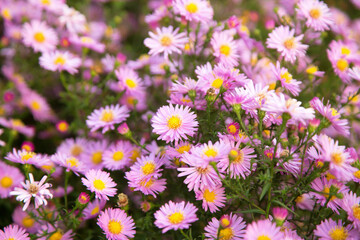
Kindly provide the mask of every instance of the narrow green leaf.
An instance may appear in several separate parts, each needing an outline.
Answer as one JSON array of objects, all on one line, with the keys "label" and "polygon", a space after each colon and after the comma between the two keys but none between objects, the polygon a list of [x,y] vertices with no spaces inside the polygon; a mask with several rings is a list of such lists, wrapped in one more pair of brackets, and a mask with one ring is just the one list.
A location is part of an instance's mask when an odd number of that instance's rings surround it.
[{"label": "narrow green leaf", "polygon": [[267,182],[269,183],[266,183],[261,193],[260,197],[260,201],[261,201],[270,188],[271,186],[271,182]]}]

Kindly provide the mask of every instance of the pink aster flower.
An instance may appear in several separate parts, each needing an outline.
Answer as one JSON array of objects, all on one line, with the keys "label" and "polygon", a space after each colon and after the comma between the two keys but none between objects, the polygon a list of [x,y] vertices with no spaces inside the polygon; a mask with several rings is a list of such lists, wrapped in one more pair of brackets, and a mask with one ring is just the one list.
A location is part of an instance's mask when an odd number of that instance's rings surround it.
[{"label": "pink aster flower", "polygon": [[22,181],[24,181],[24,177],[23,175],[18,168],[8,165],[0,161],[0,170],[1,168],[0,175],[0,198],[6,198],[10,196],[10,192],[16,187],[20,186]]},{"label": "pink aster flower", "polygon": [[16,197],[17,195],[16,200],[25,202],[24,203],[23,210],[24,212],[28,207],[30,203],[32,197],[34,197],[35,201],[35,206],[36,210],[39,206],[43,205],[47,206],[47,200],[45,200],[53,197],[48,188],[51,187],[51,184],[45,182],[48,176],[44,175],[40,181],[34,181],[34,179],[32,173],[29,173],[29,177],[30,181],[26,180],[27,181],[21,183],[24,188],[25,189],[16,187],[14,191],[10,192],[10,195],[15,195]]},{"label": "pink aster flower", "polygon": [[102,199],[109,200],[108,196],[112,197],[116,195],[117,189],[115,188],[116,184],[110,176],[110,174],[106,172],[99,170],[90,170],[85,174],[85,178],[82,178],[82,182],[91,192],[95,192],[95,197],[101,200]]},{"label": "pink aster flower", "polygon": [[298,207],[301,209],[306,210],[313,210],[315,203],[315,202],[311,194],[306,193],[301,195],[295,199],[296,205]]},{"label": "pink aster flower", "polygon": [[40,64],[43,68],[52,71],[58,71],[60,72],[64,70],[70,73],[70,74],[74,74],[78,72],[78,68],[80,67],[81,63],[81,59],[67,51],[56,51],[52,52],[48,51],[49,52],[44,52],[40,58],[39,57]]},{"label": "pink aster flower", "polygon": [[76,45],[81,47],[90,49],[97,52],[102,53],[105,51],[105,44],[101,43],[97,41],[93,38],[88,36],[82,36],[80,37],[76,35],[73,35],[70,39],[71,42]]},{"label": "pink aster flower", "polygon": [[153,132],[160,135],[158,138],[160,140],[164,140],[168,143],[173,141],[177,142],[182,139],[188,139],[188,136],[194,136],[196,132],[198,124],[196,120],[196,116],[194,113],[190,112],[190,108],[186,106],[187,107],[176,105],[170,105],[168,106],[164,106],[158,109],[156,115],[152,118],[151,123],[152,121]]},{"label": "pink aster flower", "polygon": [[333,179],[328,180],[324,177],[323,177],[315,179],[311,184],[311,186],[316,192],[311,192],[310,194],[316,198],[317,202],[319,202],[321,206],[324,206],[328,199],[330,197],[329,203],[328,201],[327,206],[327,207],[331,209],[336,213],[339,214],[339,209],[341,208],[342,200],[336,196],[334,195],[330,196],[330,193],[331,189],[336,189],[336,193],[339,194],[344,194],[346,193],[348,189],[344,184],[337,181]]},{"label": "pink aster flower", "polygon": [[224,215],[218,221],[218,219],[214,217],[208,224],[205,228],[205,234],[206,240],[211,240],[216,239],[219,235],[219,239],[240,240],[244,239],[245,230],[246,224],[243,220],[243,218],[232,213]]},{"label": "pink aster flower", "polygon": [[336,131],[345,136],[349,136],[350,133],[349,128],[350,130],[349,124],[347,119],[340,119],[341,115],[336,109],[332,108],[330,104],[324,105],[322,101],[319,98],[315,97],[310,101],[311,106],[331,123],[331,125]]},{"label": "pink aster flower", "polygon": [[94,218],[98,216],[100,212],[105,207],[106,201],[107,200],[101,199],[103,200],[96,199],[93,201],[88,203],[88,204],[84,210],[83,212],[84,218],[84,220],[86,220]]},{"label": "pink aster flower", "polygon": [[226,199],[225,190],[222,186],[218,186],[214,188],[208,188],[206,187],[202,190],[197,191],[195,192],[196,196],[196,200],[201,200],[203,201],[202,206],[205,211],[209,211],[208,210],[212,213],[218,211],[220,207],[221,208],[225,206]]},{"label": "pink aster flower", "polygon": [[127,141],[119,141],[115,144],[114,144],[104,151],[103,158],[103,164],[107,169],[112,170],[120,170],[124,168],[130,163],[131,151],[131,144]]},{"label": "pink aster flower", "polygon": [[117,91],[121,91],[125,90],[129,93],[131,94],[131,93],[135,94],[140,91],[144,91],[145,89],[143,81],[139,78],[138,74],[132,69],[126,66],[122,67],[118,68],[120,69],[115,70],[115,74],[118,80],[119,80],[118,83],[114,84],[111,86],[113,90]]},{"label": "pink aster flower", "polygon": [[347,193],[345,193],[343,198],[342,201],[342,209],[346,211],[348,218],[353,224],[356,229],[359,230],[360,230],[360,197],[358,197],[355,193],[351,192]]},{"label": "pink aster flower", "polygon": [[59,228],[58,228],[55,224],[56,228],[49,224],[43,224],[37,235],[39,238],[36,239],[41,240],[55,239],[66,240],[73,240],[73,234],[72,230],[64,231],[63,229]]},{"label": "pink aster flower", "polygon": [[51,108],[50,107],[45,98],[36,92],[32,90],[27,90],[23,92],[22,93],[22,100],[23,104],[29,108],[34,118],[39,121],[42,122],[50,120],[54,120],[55,118]]},{"label": "pink aster flower", "polygon": [[337,221],[335,221],[331,219],[326,219],[320,223],[316,228],[314,232],[315,236],[316,236],[321,240],[327,240],[342,239],[346,240],[347,239],[357,239],[358,235],[357,231],[353,229],[352,225],[350,224],[346,226],[345,225],[341,220]]},{"label": "pink aster flower", "polygon": [[58,13],[56,14],[61,13],[62,9],[65,5],[65,2],[62,0],[29,0],[29,2],[35,6],[35,7],[47,10],[51,12]]},{"label": "pink aster flower", "polygon": [[120,107],[117,103],[116,105],[112,105],[104,107],[94,110],[94,112],[87,118],[86,123],[89,128],[91,128],[92,133],[100,128],[103,128],[102,133],[104,133],[108,131],[109,130],[114,130],[115,126],[114,125],[122,122],[126,120],[129,115],[129,111],[127,107],[126,106],[122,106]]},{"label": "pink aster flower", "polygon": [[40,225],[34,218],[30,216],[29,212],[36,214],[35,210],[30,206],[27,211],[23,211],[21,206],[17,206],[19,207],[16,207],[12,215],[13,222],[26,230],[27,232],[32,233],[36,233],[39,229]]},{"label": "pink aster flower", "polygon": [[34,20],[29,23],[25,23],[23,26],[21,33],[23,38],[23,41],[25,45],[31,47],[37,52],[43,52],[53,50],[55,49],[58,42],[58,38],[55,32],[52,28],[48,27],[46,23],[45,22],[41,22],[37,20]]},{"label": "pink aster flower", "polygon": [[71,33],[83,33],[86,29],[86,17],[82,14],[73,8],[71,8],[66,5],[64,5],[62,9],[62,13],[59,17],[59,21],[62,26],[66,26],[67,30]]},{"label": "pink aster flower", "polygon": [[300,15],[300,18],[305,18],[307,27],[311,27],[312,28],[316,31],[320,31],[329,30],[331,25],[333,24],[333,20],[331,12],[327,5],[323,2],[318,0],[301,0],[298,4],[299,9],[298,7],[297,12],[299,17]]},{"label": "pink aster flower", "polygon": [[283,67],[281,67],[279,62],[277,62],[276,67],[272,64],[272,68],[273,72],[277,79],[278,80],[280,80],[282,87],[283,87],[289,91],[289,92],[295,96],[298,96],[300,91],[301,91],[300,86],[301,82],[294,79],[287,69]]},{"label": "pink aster flower", "polygon": [[238,45],[229,32],[215,32],[211,40],[211,45],[214,52],[214,56],[220,61],[218,62],[225,64],[225,65],[234,66],[238,65],[240,56],[239,53],[239,49]]},{"label": "pink aster flower", "polygon": [[54,154],[51,158],[51,160],[62,167],[66,168],[66,171],[73,171],[78,177],[79,175],[79,173],[84,173],[86,168],[87,168],[82,161],[81,161],[77,158],[76,157],[60,153],[56,153],[58,154]]},{"label": "pink aster flower", "polygon": [[156,195],[162,192],[166,189],[166,179],[152,177],[148,179],[140,179],[133,173],[135,172],[129,172],[126,177],[129,181],[129,187],[134,189],[134,191],[140,191],[145,195],[152,195],[156,199]]},{"label": "pink aster flower", "polygon": [[266,42],[268,48],[276,49],[286,61],[291,61],[289,62],[294,63],[297,57],[301,57],[305,56],[306,50],[308,47],[308,45],[305,45],[300,42],[303,38],[304,35],[294,36],[296,30],[292,29],[290,30],[289,26],[279,26],[272,31],[269,35],[269,37]]},{"label": "pink aster flower", "polygon": [[277,240],[278,239],[283,239],[283,234],[281,231],[280,227],[277,227],[276,224],[271,222],[270,220],[266,219],[267,220],[262,220],[255,222],[255,221],[251,223],[251,224],[247,226],[246,231],[244,238],[244,240],[265,239]]},{"label": "pink aster flower", "polygon": [[116,209],[112,208],[108,208],[103,211],[98,218],[97,223],[104,232],[107,239],[112,240],[126,240],[134,237],[136,232],[135,230],[135,224],[132,217],[128,216],[124,210],[116,208]]},{"label": "pink aster flower", "polygon": [[186,33],[178,33],[180,29],[176,28],[174,31],[173,26],[168,27],[156,28],[156,34],[152,32],[149,32],[150,38],[146,38],[144,41],[145,46],[150,47],[149,55],[157,55],[161,53],[165,53],[164,54],[165,59],[168,59],[168,55],[174,52],[181,54],[183,49],[188,40],[187,36],[186,38]]},{"label": "pink aster flower", "polygon": [[175,13],[177,13],[184,17],[185,17],[186,20],[190,21],[207,23],[212,20],[214,12],[209,2],[205,0],[176,0],[173,4]]},{"label": "pink aster flower", "polygon": [[69,139],[65,139],[60,145],[57,150],[57,153],[61,153],[66,155],[73,156],[79,159],[80,160],[82,160],[84,156],[84,152],[87,147],[88,143],[88,142],[86,139],[82,138],[75,138],[77,139],[67,138]]},{"label": "pink aster flower", "polygon": [[82,160],[84,163],[87,169],[101,169],[104,167],[103,162],[103,154],[106,149],[107,149],[108,143],[106,139],[102,139],[104,140],[94,141],[88,141],[88,144],[84,152],[84,156]]},{"label": "pink aster flower", "polygon": [[136,176],[139,180],[145,180],[145,181],[151,178],[157,178],[161,176],[161,171],[162,171],[161,167],[165,164],[165,158],[159,156],[152,152],[149,156],[141,156],[141,158],[138,158],[136,162],[131,167],[131,168],[130,172],[126,173],[126,178],[128,174]]},{"label": "pink aster flower", "polygon": [[234,107],[236,105],[240,106],[241,108],[245,110],[249,110],[254,108],[257,106],[257,102],[256,102],[254,97],[250,96],[249,95],[247,91],[245,91],[245,89],[241,87],[242,88],[236,88],[232,91],[227,91],[224,96],[224,100],[229,104]]},{"label": "pink aster flower", "polygon": [[30,237],[27,236],[30,234],[26,233],[25,229],[22,228],[17,225],[10,225],[1,230],[0,231],[0,239],[9,240],[9,239],[20,240],[30,240]]},{"label": "pink aster flower", "polygon": [[16,150],[14,147],[13,152],[9,152],[5,158],[6,159],[12,162],[23,164],[36,164],[39,160],[40,156],[33,152],[30,152],[23,149],[24,150]]},{"label": "pink aster flower", "polygon": [[196,213],[198,209],[191,203],[187,203],[183,201],[179,203],[175,203],[170,201],[164,205],[157,211],[156,211],[154,215],[156,219],[154,223],[158,228],[162,229],[162,234],[170,230],[188,229],[192,223],[198,220]]}]

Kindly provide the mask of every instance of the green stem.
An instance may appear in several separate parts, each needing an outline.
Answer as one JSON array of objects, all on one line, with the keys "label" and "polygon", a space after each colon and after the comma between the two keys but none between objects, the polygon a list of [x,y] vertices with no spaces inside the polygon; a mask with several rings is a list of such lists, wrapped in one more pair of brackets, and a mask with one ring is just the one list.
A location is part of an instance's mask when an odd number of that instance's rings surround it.
[{"label": "green stem", "polygon": [[67,189],[69,177],[71,173],[70,171],[66,171],[65,176],[65,181],[64,188],[65,194],[64,192],[65,205],[65,209],[67,212],[68,206],[67,191]]}]

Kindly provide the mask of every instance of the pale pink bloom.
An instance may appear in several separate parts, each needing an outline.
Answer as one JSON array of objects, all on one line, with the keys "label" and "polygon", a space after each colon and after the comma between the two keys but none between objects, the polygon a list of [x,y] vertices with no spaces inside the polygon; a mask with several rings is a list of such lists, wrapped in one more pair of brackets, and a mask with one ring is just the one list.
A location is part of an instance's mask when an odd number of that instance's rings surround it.
[{"label": "pale pink bloom", "polygon": [[300,208],[301,209],[305,210],[309,210],[309,211],[314,209],[315,201],[311,195],[307,193],[306,193],[297,197],[295,201],[296,202],[296,206]]},{"label": "pale pink bloom", "polygon": [[62,13],[60,17],[59,16],[59,21],[62,26],[66,26],[67,30],[71,33],[83,33],[86,29],[86,20],[85,16],[73,8],[71,8],[66,5],[64,5],[62,9]]},{"label": "pale pink bloom", "polygon": [[102,200],[96,199],[93,201],[88,203],[88,204],[84,210],[83,209],[84,220],[86,220],[94,218],[98,216],[100,212],[105,207],[106,201],[107,200],[101,199]]},{"label": "pale pink bloom", "polygon": [[0,239],[3,240],[30,240],[30,237],[27,236],[30,234],[26,233],[25,229],[22,228],[17,225],[10,225],[1,230],[0,231]]},{"label": "pale pink bloom", "polygon": [[0,170],[1,168],[0,175],[0,198],[6,198],[10,196],[10,192],[16,187],[20,186],[22,181],[24,181],[24,177],[23,175],[18,168],[8,165],[0,161]]},{"label": "pale pink bloom", "polygon": [[360,67],[356,66],[352,68],[349,71],[349,76],[354,79],[358,81],[360,81]]},{"label": "pale pink bloom", "polygon": [[23,164],[37,164],[40,158],[40,155],[36,154],[35,152],[31,152],[24,149],[18,150],[17,151],[14,147],[13,152],[11,152],[7,153],[6,157],[4,158],[12,162]]},{"label": "pale pink bloom", "polygon": [[196,213],[198,209],[191,203],[183,201],[179,203],[175,203],[171,201],[162,206],[154,215],[155,219],[156,219],[154,223],[158,228],[162,229],[162,234],[170,230],[188,229],[192,223],[198,220]]},{"label": "pale pink bloom", "polygon": [[126,177],[129,181],[129,187],[134,189],[134,191],[140,191],[145,195],[152,195],[156,199],[156,195],[162,192],[166,189],[166,179],[160,178],[158,179],[154,177],[150,177],[148,180],[139,178],[133,173],[135,172],[128,172],[126,176]]},{"label": "pale pink bloom", "polygon": [[280,80],[282,87],[283,87],[293,94],[294,96],[298,96],[300,91],[301,91],[300,86],[301,82],[294,79],[293,78],[292,74],[289,73],[288,69],[285,68],[280,66],[280,62],[277,62],[276,64],[276,68],[272,63],[272,70],[278,81],[279,80]]},{"label": "pale pink bloom", "polygon": [[86,172],[85,177],[86,178],[82,178],[82,183],[86,186],[88,190],[95,193],[95,197],[101,200],[103,199],[108,201],[109,197],[114,197],[117,191],[116,187],[116,184],[110,176],[110,174],[106,172],[99,170],[93,170],[93,169]]},{"label": "pale pink bloom", "polygon": [[103,156],[103,164],[107,169],[112,170],[120,170],[124,168],[130,163],[131,159],[130,160],[131,154],[131,145],[129,142],[125,141],[119,141],[114,144],[105,150]]},{"label": "pale pink bloom", "polygon": [[335,221],[331,219],[325,219],[325,220],[320,223],[320,224],[316,226],[316,228],[314,232],[314,235],[320,239],[318,240],[332,240],[336,239],[336,240],[340,239],[349,240],[354,240],[358,239],[358,233],[355,229],[354,231],[352,224],[347,225],[340,220],[341,221]]},{"label": "pale pink bloom", "polygon": [[229,216],[228,214],[222,216],[218,221],[218,219],[214,217],[208,224],[205,228],[204,230],[205,232],[206,240],[210,240],[217,239],[218,235],[220,239],[239,240],[243,240],[244,238],[246,224],[242,217],[232,213],[231,212]]},{"label": "pale pink bloom", "polygon": [[95,141],[88,141],[88,143],[85,149],[84,155],[82,160],[84,163],[86,168],[89,169],[101,169],[104,167],[103,162],[103,154],[105,150],[106,150],[108,146],[108,142],[105,138],[101,140]]},{"label": "pale pink bloom", "polygon": [[185,33],[178,33],[180,29],[176,28],[175,31],[172,25],[168,27],[156,28],[156,34],[152,32],[149,32],[150,38],[146,38],[144,42],[145,46],[150,47],[149,55],[157,55],[161,53],[165,53],[164,54],[165,59],[168,59],[168,55],[174,52],[181,54],[184,47],[188,40]]},{"label": "pale pink bloom", "polygon": [[51,184],[45,182],[48,176],[44,175],[40,181],[34,181],[34,177],[33,177],[32,173],[29,173],[29,177],[30,181],[26,179],[26,181],[21,183],[21,184],[24,188],[25,189],[16,187],[14,191],[10,192],[10,195],[15,195],[17,201],[22,201],[25,203],[23,207],[23,211],[25,211],[28,207],[30,203],[32,197],[34,197],[35,201],[35,206],[36,210],[39,206],[43,205],[47,206],[47,200],[45,200],[53,197],[48,188],[51,187]]},{"label": "pale pink bloom", "polygon": [[62,9],[65,5],[65,1],[61,0],[29,0],[29,2],[35,6],[35,7],[48,10],[48,11],[53,12],[58,14],[61,13]]},{"label": "pale pink bloom", "polygon": [[268,48],[276,49],[281,55],[281,56],[285,58],[285,61],[289,61],[293,64],[297,58],[304,57],[307,49],[309,45],[305,45],[300,42],[303,38],[303,35],[295,36],[295,30],[293,29],[290,30],[289,26],[279,26],[270,33],[268,38],[266,42]]},{"label": "pale pink bloom", "polygon": [[200,22],[206,23],[211,21],[213,17],[214,12],[211,6],[209,1],[205,0],[175,0],[173,4],[175,13],[177,13],[184,17],[185,17],[185,19],[189,21]]},{"label": "pale pink bloom", "polygon": [[[52,239],[69,240],[73,240],[74,233],[70,230],[64,231],[63,229],[59,228],[55,228],[50,224],[43,224],[37,235],[38,235],[39,238],[36,239],[41,240],[48,240]],[[58,224],[54,225],[57,226],[57,225]],[[46,234],[45,236],[43,235]]]},{"label": "pale pink bloom", "polygon": [[342,204],[341,206],[344,211],[346,211],[348,220],[352,221],[353,226],[358,230],[360,231],[360,197],[358,197],[355,193],[351,192],[347,192],[349,193],[345,193],[342,200]]},{"label": "pale pink bloom", "polygon": [[221,208],[225,206],[226,198],[225,192],[225,188],[221,187],[222,186],[218,186],[214,188],[209,188],[205,187],[205,188],[201,190],[195,191],[196,196],[196,200],[202,200],[202,206],[205,211],[209,211],[208,210],[212,213],[218,211],[220,207]]},{"label": "pale pink bloom", "polygon": [[102,53],[105,51],[105,44],[102,43],[97,41],[93,38],[89,36],[82,36],[80,37],[76,35],[73,35],[70,39],[70,41],[76,45],[81,46],[81,47],[90,49],[97,52]]},{"label": "pale pink bloom", "polygon": [[88,142],[86,139],[77,137],[79,138],[74,139],[70,138],[64,140],[60,145],[57,150],[57,153],[65,154],[66,155],[73,156],[79,159],[79,160],[83,160],[84,154],[85,149],[87,148]]},{"label": "pale pink bloom", "polygon": [[254,221],[250,224],[247,226],[246,231],[244,238],[244,240],[265,239],[278,240],[282,240],[283,238],[283,234],[281,231],[280,227],[277,227],[275,223],[273,223],[268,219],[264,220],[260,220],[256,222]]},{"label": "pale pink bloom", "polygon": [[55,49],[58,42],[58,38],[55,31],[51,28],[44,22],[41,22],[37,20],[34,20],[29,23],[25,23],[23,26],[21,33],[23,38],[23,41],[25,45],[31,47],[37,52],[43,52]]},{"label": "pale pink bloom", "polygon": [[58,154],[54,154],[51,158],[51,160],[62,167],[66,168],[66,171],[73,171],[78,177],[79,175],[79,173],[84,173],[86,168],[86,167],[82,161],[81,161],[77,158],[73,156],[68,155],[61,153],[56,153]]},{"label": "pale pink bloom", "polygon": [[52,71],[58,71],[60,72],[64,70],[70,73],[70,74],[74,74],[78,72],[78,68],[80,67],[81,63],[81,59],[75,55],[74,55],[67,51],[56,51],[52,52],[48,51],[49,52],[44,52],[40,58],[39,57],[40,64],[43,68]]},{"label": "pale pink bloom", "polygon": [[146,90],[145,89],[144,84],[142,80],[134,70],[126,66],[120,68],[114,71],[116,76],[119,81],[115,84],[112,87],[112,89],[120,92],[126,90],[128,93],[137,95],[136,94],[137,92]]},{"label": "pale pink bloom", "polygon": [[210,43],[214,52],[214,56],[218,59],[220,63],[231,66],[235,66],[239,64],[239,50],[238,45],[229,32],[215,32],[213,35]]},{"label": "pale pink bloom", "polygon": [[297,12],[299,17],[304,19],[305,17],[307,27],[310,27],[317,31],[320,31],[329,30],[331,25],[334,23],[333,20],[331,12],[327,5],[323,2],[318,0],[301,0],[298,4]]},{"label": "pale pink bloom", "polygon": [[21,206],[17,206],[14,211],[12,215],[13,222],[21,227],[23,227],[27,232],[35,234],[39,229],[40,227],[40,224],[28,213],[33,213],[36,217],[36,213],[33,207],[31,206],[26,210],[28,211],[23,211]]},{"label": "pale pink bloom", "polygon": [[44,97],[32,90],[27,90],[21,93],[21,97],[23,104],[29,108],[34,118],[39,121],[42,122],[55,119],[55,117],[52,110]]}]

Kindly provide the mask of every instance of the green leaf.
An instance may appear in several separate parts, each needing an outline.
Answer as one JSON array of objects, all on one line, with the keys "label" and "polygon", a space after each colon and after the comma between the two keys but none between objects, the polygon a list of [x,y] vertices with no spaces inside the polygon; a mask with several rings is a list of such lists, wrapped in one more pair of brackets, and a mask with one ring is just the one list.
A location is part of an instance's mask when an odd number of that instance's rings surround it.
[{"label": "green leaf", "polygon": [[250,210],[246,210],[236,211],[236,213],[255,213],[264,214],[265,212],[258,209],[248,209]]},{"label": "green leaf", "polygon": [[271,182],[267,182],[264,187],[261,193],[260,197],[260,201],[261,201],[270,188],[271,186]]}]

